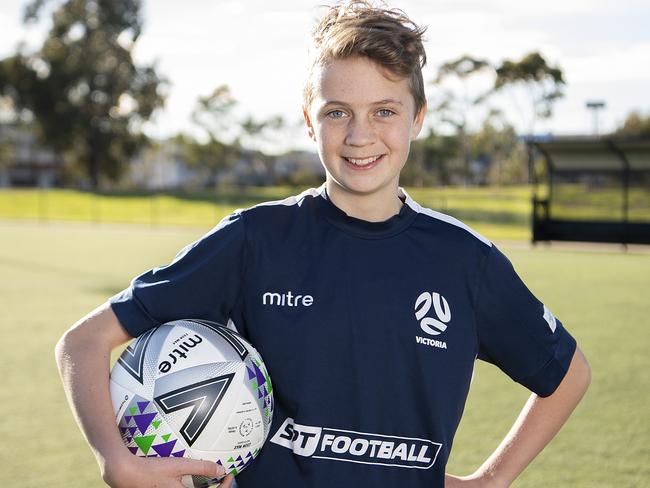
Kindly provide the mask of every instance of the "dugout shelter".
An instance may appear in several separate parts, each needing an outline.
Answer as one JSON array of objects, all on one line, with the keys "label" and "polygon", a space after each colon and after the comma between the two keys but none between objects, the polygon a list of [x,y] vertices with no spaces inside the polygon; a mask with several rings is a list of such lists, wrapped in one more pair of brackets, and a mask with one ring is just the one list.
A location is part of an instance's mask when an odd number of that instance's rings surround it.
[{"label": "dugout shelter", "polygon": [[626,139],[611,137],[566,136],[562,137],[532,138],[527,140],[530,168],[533,185],[532,236],[533,243],[541,241],[572,241],[635,244],[650,244],[650,139]]}]

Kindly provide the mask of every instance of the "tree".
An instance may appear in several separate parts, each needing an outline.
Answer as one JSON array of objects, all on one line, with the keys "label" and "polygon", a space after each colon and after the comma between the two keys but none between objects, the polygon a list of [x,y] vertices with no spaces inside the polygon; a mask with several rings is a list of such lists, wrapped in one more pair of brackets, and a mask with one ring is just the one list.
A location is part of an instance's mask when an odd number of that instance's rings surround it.
[{"label": "tree", "polygon": [[644,116],[639,111],[633,111],[628,115],[623,123],[614,133],[619,136],[636,137],[643,137],[647,138],[650,137],[650,113]]},{"label": "tree", "polygon": [[287,125],[282,116],[276,116],[265,119],[257,119],[250,115],[237,116],[237,101],[227,85],[219,85],[210,94],[199,98],[192,114],[192,119],[204,132],[207,139],[205,143],[196,142],[192,145],[185,145],[189,150],[186,154],[188,162],[193,165],[209,168],[211,180],[217,181],[219,172],[232,166],[238,157],[244,153],[251,165],[266,173],[268,181],[273,182],[275,178],[275,165],[277,157],[263,152],[274,135],[285,129]]},{"label": "tree", "polygon": [[192,118],[193,122],[203,129],[209,139],[220,141],[225,144],[228,139],[232,139],[236,137],[234,130],[234,121],[233,112],[237,104],[237,102],[227,85],[219,85],[209,95],[199,98],[192,113]]},{"label": "tree", "polygon": [[[467,123],[471,113],[485,100],[481,93],[471,94],[470,85],[478,75],[490,73],[493,69],[488,61],[472,57],[468,55],[464,55],[456,59],[445,63],[439,67],[437,76],[433,83],[442,89],[440,95],[431,108],[434,115],[440,122],[452,126],[456,134],[459,150],[459,158],[462,163],[465,182],[469,178],[471,153],[468,136],[469,128]],[[443,88],[447,81],[455,82],[456,89]]]},{"label": "tree", "polygon": [[263,144],[270,139],[272,133],[281,131],[286,125],[284,118],[278,115],[264,120],[257,120],[248,114],[241,123],[242,135],[241,133],[242,144],[247,147],[260,149]]},{"label": "tree", "polygon": [[426,136],[416,139],[411,145],[408,164],[406,164],[400,175],[400,180],[402,184],[420,187],[437,184],[446,185],[452,183],[454,170],[453,163],[459,151],[458,139],[456,135],[441,135],[430,128]]},{"label": "tree", "polygon": [[282,116],[274,116],[270,118],[262,120],[257,120],[248,114],[241,123],[241,135],[242,145],[255,151],[256,159],[261,163],[265,170],[268,182],[272,184],[277,180],[276,168],[277,156],[265,152],[264,146],[275,134],[275,138],[286,126],[286,122]]},{"label": "tree", "polygon": [[[83,167],[92,187],[97,189],[102,175],[114,180],[120,175],[129,159],[146,140],[142,132],[142,125],[164,102],[163,89],[166,83],[157,73],[154,65],[135,67],[132,57],[132,50],[142,30],[141,0],[64,0],[54,8],[51,28],[41,48],[34,53],[26,53],[21,50],[0,62],[0,93],[11,98],[19,110],[27,110],[33,115],[41,137],[47,144],[64,153],[68,161]],[[46,0],[34,0],[25,9],[25,22],[38,19]]]},{"label": "tree", "polygon": [[498,185],[520,183],[524,183],[525,151],[524,144],[518,140],[515,130],[504,118],[502,113],[497,110],[492,110],[485,119],[481,128],[470,136],[470,143],[472,154],[472,161],[483,164],[483,173],[476,176],[480,179],[477,183]]},{"label": "tree", "polygon": [[[540,53],[532,52],[522,57],[519,61],[503,60],[496,70],[496,77],[492,93],[509,91],[520,113],[525,127],[529,134],[533,134],[537,119],[546,119],[551,117],[554,103],[563,96],[562,88],[565,84],[562,71],[559,67],[550,66]],[[517,92],[523,93],[528,100],[529,109],[527,114],[520,102]]]},{"label": "tree", "polygon": [[[218,181],[220,173],[233,165],[240,152],[240,148],[236,136],[233,111],[238,104],[227,85],[219,85],[211,94],[199,98],[192,113],[192,121],[203,129],[207,138],[206,142],[202,143],[186,137],[177,141],[183,141],[183,156],[190,166],[205,168],[209,173],[209,185],[215,185]],[[231,138],[235,139],[231,144],[226,141]]]},{"label": "tree", "polygon": [[222,172],[226,169],[232,166],[239,154],[239,148],[231,145],[225,144],[216,139],[211,138],[204,142],[197,141],[194,137],[184,134],[177,134],[171,141],[175,147],[175,152],[176,156],[190,167],[200,171],[202,181],[202,185],[206,187],[213,187],[218,184]]}]

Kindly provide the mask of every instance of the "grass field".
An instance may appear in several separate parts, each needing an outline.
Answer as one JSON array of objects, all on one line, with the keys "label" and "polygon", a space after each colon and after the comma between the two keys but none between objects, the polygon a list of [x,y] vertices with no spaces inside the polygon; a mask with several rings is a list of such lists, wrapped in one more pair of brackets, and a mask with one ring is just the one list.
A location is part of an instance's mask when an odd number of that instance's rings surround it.
[{"label": "grass field", "polygon": [[[3,387],[0,391],[0,435],[4,442],[0,455],[0,486],[80,488],[102,486],[95,463],[73,420],[60,387],[52,352],[57,338],[76,319],[128,284],[129,278],[147,268],[167,262],[181,246],[201,235],[218,217],[212,202],[200,227],[126,225],[61,222],[40,223],[24,219],[24,214],[0,221],[0,331],[3,338]],[[592,365],[593,381],[587,396],[558,437],[513,486],[518,487],[648,487],[650,460],[650,366],[648,322],[650,306],[646,291],[650,282],[650,254],[609,250],[583,250],[558,247],[529,249],[524,245],[503,246],[528,285],[573,332]],[[487,456],[507,431],[528,394],[493,367],[479,361],[463,421],[457,435],[448,471],[458,473],[469,473]],[[483,225],[486,236],[497,240],[525,234],[526,209],[516,194],[493,213],[520,217]],[[467,215],[480,215],[497,205],[488,194],[464,197],[451,193],[445,205],[465,211]],[[423,202],[441,195],[413,194]],[[6,208],[5,193],[0,193],[0,216]],[[251,196],[241,196],[232,206],[245,206],[238,203]],[[466,203],[474,198],[478,205]]]},{"label": "grass field", "polygon": [[[235,209],[248,207],[264,201],[280,199],[298,193],[301,189],[282,187],[240,189],[228,188],[219,191],[215,194],[189,194],[177,193],[163,194],[121,193],[101,194],[71,190],[0,190],[0,219],[34,220],[42,222],[65,221],[80,221],[102,223],[133,223],[154,226],[205,226],[207,222],[213,222]],[[495,188],[473,188],[469,191],[461,188],[415,189],[409,190],[411,195],[422,204],[455,216],[476,228],[480,232],[490,232],[494,239],[515,240],[526,240],[530,238],[529,221],[531,213],[531,192],[527,186]]]}]

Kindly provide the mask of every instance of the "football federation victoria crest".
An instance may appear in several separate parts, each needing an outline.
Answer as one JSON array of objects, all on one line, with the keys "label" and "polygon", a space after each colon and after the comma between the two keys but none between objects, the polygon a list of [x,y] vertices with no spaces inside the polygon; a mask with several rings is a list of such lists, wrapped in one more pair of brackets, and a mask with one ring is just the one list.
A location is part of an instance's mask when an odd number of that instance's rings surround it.
[{"label": "football federation victoria crest", "polygon": [[[446,299],[438,293],[425,291],[417,297],[414,308],[415,317],[418,321],[421,329],[426,333],[433,336],[439,335],[446,330],[451,319],[451,309]],[[416,336],[417,343],[447,350],[447,346],[445,341],[431,339],[426,337]]]}]

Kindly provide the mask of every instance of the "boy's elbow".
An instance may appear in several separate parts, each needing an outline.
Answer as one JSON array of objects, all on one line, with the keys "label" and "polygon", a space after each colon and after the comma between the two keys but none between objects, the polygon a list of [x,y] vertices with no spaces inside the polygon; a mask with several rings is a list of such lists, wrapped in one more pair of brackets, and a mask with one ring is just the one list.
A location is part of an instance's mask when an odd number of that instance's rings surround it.
[{"label": "boy's elbow", "polygon": [[80,327],[80,322],[77,322],[65,331],[58,340],[55,346],[55,354],[57,357],[64,352],[69,349],[73,347],[78,343],[82,341],[82,337],[84,333],[83,327]]},{"label": "boy's elbow", "polygon": [[74,351],[77,350],[79,343],[80,343],[79,330],[73,327],[63,333],[57,342],[54,348],[54,355],[59,371],[62,372],[71,361],[71,359],[74,355]]},{"label": "boy's elbow", "polygon": [[574,355],[572,367],[575,371],[574,376],[574,380],[579,388],[584,392],[587,390],[591,382],[592,376],[591,368],[585,356],[578,346]]},{"label": "boy's elbow", "polygon": [[585,365],[584,363],[585,371],[585,390],[588,388],[591,383],[592,376],[592,372],[591,368],[589,364],[585,358]]},{"label": "boy's elbow", "polygon": [[57,342],[54,349],[55,357],[57,363],[60,369],[73,358],[80,354],[85,354],[91,351],[95,353],[106,350],[110,352],[113,346],[112,342],[117,340],[112,336],[119,335],[114,332],[111,334],[112,329],[122,329],[118,326],[111,324],[117,320],[111,320],[114,316],[107,305],[105,303],[79,320],[63,333]]},{"label": "boy's elbow", "polygon": [[64,378],[67,371],[71,362],[70,353],[69,351],[70,343],[68,335],[68,331],[66,331],[59,339],[56,344],[54,350],[54,356],[58,371],[62,378]]}]

